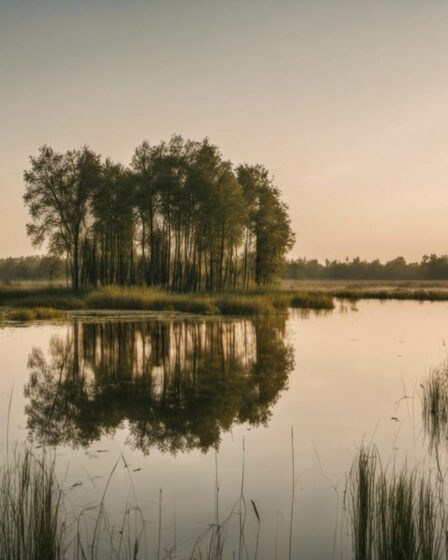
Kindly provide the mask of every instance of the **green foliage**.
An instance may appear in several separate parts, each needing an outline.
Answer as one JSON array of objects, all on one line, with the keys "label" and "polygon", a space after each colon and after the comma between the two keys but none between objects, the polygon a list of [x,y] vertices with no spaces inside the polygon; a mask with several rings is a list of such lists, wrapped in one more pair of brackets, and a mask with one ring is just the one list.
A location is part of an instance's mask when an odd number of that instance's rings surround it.
[{"label": "green foliage", "polygon": [[41,148],[38,156],[30,159],[30,169],[25,172],[26,190],[24,200],[32,218],[27,230],[36,247],[48,240],[52,254],[66,253],[73,287],[107,285],[148,285],[180,292],[219,292],[246,289],[253,285],[271,284],[278,273],[294,240],[286,207],[265,168],[258,166],[242,166],[235,170],[230,162],[223,159],[219,149],[207,140],[196,142],[174,135],[170,141],[153,146],[145,141],[135,150],[130,169],[106,159],[102,164],[99,156],[86,147],[61,154],[46,146]]},{"label": "green foliage", "polygon": [[251,239],[255,239],[255,279],[257,284],[270,284],[279,272],[283,264],[287,252],[293,247],[295,236],[291,229],[287,206],[281,202],[279,190],[273,184],[266,169],[261,165],[251,166],[245,164],[238,167],[237,172],[238,180],[242,186],[248,209],[248,230],[246,242],[250,244]]},{"label": "green foliage", "polygon": [[100,180],[100,158],[87,147],[77,150],[68,151],[63,154],[58,153],[48,146],[42,146],[37,157],[30,157],[30,168],[24,172],[26,190],[23,198],[32,220],[27,226],[27,231],[34,245],[38,247],[48,240],[51,254],[58,254],[64,250],[70,262],[73,289],[80,286],[80,255],[82,240],[87,230],[87,218],[92,192]]}]

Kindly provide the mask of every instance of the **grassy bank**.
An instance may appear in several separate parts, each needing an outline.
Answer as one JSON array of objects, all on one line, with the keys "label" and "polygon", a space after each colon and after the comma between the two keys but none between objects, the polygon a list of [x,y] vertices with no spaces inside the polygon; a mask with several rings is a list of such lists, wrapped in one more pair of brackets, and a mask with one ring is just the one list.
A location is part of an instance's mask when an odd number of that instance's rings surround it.
[{"label": "grassy bank", "polygon": [[9,309],[5,317],[10,320],[18,320],[55,319],[60,311],[80,310],[159,311],[189,313],[211,315],[258,315],[280,313],[290,308],[311,309],[333,309],[335,299],[355,301],[362,299],[436,301],[448,301],[448,282],[429,283],[421,282],[394,282],[386,284],[382,282],[304,282],[285,282],[275,289],[227,293],[184,294],[168,292],[154,288],[140,287],[123,287],[113,286],[75,291],[62,287],[42,287],[42,285],[0,285],[0,308]]},{"label": "grassy bank", "polygon": [[352,300],[366,299],[397,300],[438,301],[443,301],[448,300],[448,281],[342,281],[285,281],[280,285],[284,291],[299,291],[305,293],[310,292],[324,294],[337,298]]},{"label": "grassy bank", "polygon": [[106,310],[165,311],[213,315],[252,315],[271,314],[285,311],[290,307],[306,309],[332,309],[334,305],[332,295],[319,293],[288,291],[257,291],[245,293],[211,294],[177,294],[151,288],[133,287],[106,287],[76,292],[62,288],[26,289],[9,286],[0,289],[0,305],[11,309],[7,313],[7,318],[19,320],[32,320],[40,318],[55,318],[57,311],[52,311],[54,317],[43,317],[44,309],[61,310]]},{"label": "grassy bank", "polygon": [[366,448],[362,447],[354,462],[348,478],[348,486],[346,496],[346,505],[350,515],[352,540],[353,560],[437,560],[446,556],[447,548],[446,515],[443,497],[443,484],[428,472],[415,469],[411,470],[405,465],[399,470],[384,468],[376,447]]}]

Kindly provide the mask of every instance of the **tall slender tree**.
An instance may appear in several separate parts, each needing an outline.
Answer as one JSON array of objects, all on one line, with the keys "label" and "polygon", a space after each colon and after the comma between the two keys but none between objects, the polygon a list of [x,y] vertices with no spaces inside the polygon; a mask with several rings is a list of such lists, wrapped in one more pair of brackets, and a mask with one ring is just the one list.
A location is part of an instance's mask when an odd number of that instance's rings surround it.
[{"label": "tall slender tree", "polygon": [[99,157],[87,147],[60,154],[45,145],[31,162],[31,168],[25,172],[26,192],[24,198],[32,219],[27,229],[34,243],[40,246],[46,239],[52,252],[66,252],[74,288],[84,285],[129,284],[138,283],[162,287],[174,291],[217,291],[246,289],[255,284],[270,284],[278,273],[286,254],[294,242],[287,209],[266,169],[261,166],[240,165],[237,169],[223,158],[219,148],[207,139],[197,142],[174,136],[168,141],[152,146],[146,141],[137,147],[129,169],[108,159],[102,164]]},{"label": "tall slender tree", "polygon": [[56,251],[64,247],[70,266],[73,288],[78,289],[80,282],[80,248],[82,236],[85,229],[90,196],[100,174],[100,157],[87,147],[77,150],[69,151],[64,154],[58,153],[48,146],[42,146],[38,156],[30,158],[30,169],[24,172],[26,187],[24,202],[28,207],[32,220],[27,226],[27,230],[35,246],[40,246],[48,238],[50,250]]}]

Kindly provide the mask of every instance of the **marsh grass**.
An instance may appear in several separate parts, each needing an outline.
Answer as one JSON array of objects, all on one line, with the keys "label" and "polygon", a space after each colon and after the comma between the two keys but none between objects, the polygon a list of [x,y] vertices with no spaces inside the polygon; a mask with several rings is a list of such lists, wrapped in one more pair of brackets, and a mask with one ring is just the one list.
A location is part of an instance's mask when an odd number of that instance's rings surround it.
[{"label": "marsh grass", "polygon": [[292,298],[289,303],[290,307],[294,308],[309,309],[334,309],[334,301],[332,296],[328,294],[324,294],[320,293],[311,292],[309,293],[297,293],[293,294]]},{"label": "marsh grass", "polygon": [[442,483],[431,474],[417,469],[409,470],[405,464],[398,472],[395,468],[388,470],[382,466],[376,447],[362,447],[354,461],[348,479],[346,497],[351,523],[353,560],[439,560],[446,552],[446,522],[444,510]]},{"label": "marsh grass", "polygon": [[63,314],[57,309],[41,307],[35,308],[19,308],[6,311],[6,320],[25,322],[29,321],[42,320],[51,320],[63,318]]},{"label": "marsh grass", "polygon": [[[14,452],[12,461],[7,463],[1,474],[0,485],[0,559],[5,560],[60,560],[71,557],[75,560],[95,560],[110,558],[121,560],[153,559],[162,560],[186,559],[221,560],[225,558],[252,559],[256,560],[260,551],[259,546],[262,523],[262,513],[253,498],[247,501],[244,495],[244,447],[243,443],[243,464],[240,495],[228,513],[221,517],[218,502],[220,489],[216,456],[215,518],[194,542],[184,543],[178,548],[175,537],[171,545],[161,544],[161,536],[164,531],[162,491],[159,491],[158,518],[155,522],[148,521],[139,506],[129,467],[123,456],[118,458],[105,483],[99,503],[90,503],[77,514],[67,511],[65,506],[68,502],[56,479],[54,456],[43,451],[38,458],[27,448],[20,452]],[[446,522],[443,497],[443,483],[425,471],[403,467],[399,470],[384,468],[375,447],[362,447],[355,459],[348,477],[345,495],[345,505],[351,518],[352,560],[440,560],[446,557]],[[125,469],[128,479],[128,498],[124,504],[122,513],[112,519],[108,516],[106,500],[112,478]],[[291,431],[292,467],[292,497],[289,558],[295,557],[291,547],[295,479],[294,468],[294,439]],[[248,546],[246,524],[248,514],[252,515],[250,532],[253,546]],[[148,528],[152,525],[157,532],[150,543]]]},{"label": "marsh grass", "polygon": [[131,309],[153,311],[175,311],[204,314],[239,315],[260,315],[284,312],[290,307],[313,308],[319,309],[324,308],[333,309],[333,299],[329,296],[321,294],[304,294],[273,292],[262,292],[215,294],[174,294],[151,288],[131,287],[127,288],[117,287],[104,287],[95,290],[86,295],[84,301],[87,308],[102,309]]},{"label": "marsh grass", "polygon": [[49,457],[47,453],[42,453],[41,458],[36,458],[30,450],[26,449],[20,452],[15,451],[12,460],[2,469],[0,483],[0,559],[5,560],[55,560],[63,558],[65,530],[64,513],[62,507],[62,493],[56,479],[54,457]]},{"label": "marsh grass", "polygon": [[34,320],[33,316],[24,311],[30,309],[36,309],[36,313],[42,313],[42,308],[50,308],[60,310],[100,310],[173,311],[187,313],[210,315],[262,315],[286,312],[289,307],[308,309],[334,309],[333,297],[327,294],[269,290],[255,290],[248,292],[216,293],[173,293],[154,288],[134,286],[130,287],[109,286],[75,292],[69,289],[59,288],[46,288],[26,289],[12,285],[0,288],[0,305],[17,309],[17,320]]},{"label": "marsh grass", "polygon": [[[253,520],[258,530],[252,553],[247,543],[245,519],[242,525],[238,514],[247,508],[242,486],[241,494],[227,514],[220,519],[218,501],[214,521],[193,541],[187,542],[178,547],[176,539],[170,544],[162,543],[162,534],[166,532],[163,526],[163,512],[162,489],[159,493],[157,520],[153,522],[148,520],[139,504],[132,478],[132,473],[123,455],[119,457],[110,472],[98,502],[89,501],[87,505],[79,510],[73,508],[69,493],[74,487],[68,487],[63,491],[57,480],[55,455],[41,450],[38,458],[27,446],[15,451],[11,461],[7,461],[0,475],[0,560],[101,560],[105,559],[128,560],[164,560],[185,559],[220,560],[234,557],[234,542],[240,542],[239,560],[257,557],[261,525],[260,512],[252,499]],[[108,511],[107,499],[112,479],[123,471],[127,478],[128,496],[120,511]],[[216,501],[219,495],[219,482],[216,476]],[[157,536],[149,529],[152,525],[157,531]]]},{"label": "marsh grass", "polygon": [[154,288],[138,286],[106,286],[93,289],[82,289],[75,292],[68,288],[26,284],[0,285],[0,306],[25,308],[48,307],[64,310],[106,309],[125,310],[174,311],[199,314],[254,315],[277,313],[290,307],[304,309],[325,309],[330,310],[334,308],[334,298],[355,301],[362,299],[436,301],[448,301],[448,283],[446,288],[433,284],[411,283],[393,283],[385,286],[374,282],[354,283],[348,284],[339,282],[295,282],[285,288],[255,289],[245,292],[215,293],[173,293]]},{"label": "marsh grass", "polygon": [[88,293],[84,299],[85,306],[90,309],[112,309],[154,311],[176,311],[189,313],[208,314],[216,314],[220,312],[209,297],[186,294],[174,294],[151,288],[133,287],[124,287],[110,286],[96,289]]},{"label": "marsh grass", "polygon": [[448,290],[426,289],[392,288],[382,288],[378,289],[374,288],[365,289],[361,287],[355,286],[351,288],[335,289],[329,292],[332,296],[343,299],[357,300],[362,299],[393,300],[405,300],[428,301],[444,301],[448,300]]}]

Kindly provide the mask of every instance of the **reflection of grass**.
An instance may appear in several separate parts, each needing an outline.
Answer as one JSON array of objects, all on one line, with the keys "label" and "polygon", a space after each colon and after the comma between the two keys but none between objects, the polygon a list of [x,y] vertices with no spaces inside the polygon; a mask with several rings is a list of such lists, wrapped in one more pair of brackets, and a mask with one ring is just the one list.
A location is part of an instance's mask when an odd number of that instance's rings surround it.
[{"label": "reflection of grass", "polygon": [[423,414],[423,423],[425,431],[429,437],[430,449],[437,452],[437,448],[442,441],[445,441],[448,435],[448,361],[446,363],[433,370],[426,381],[422,384],[423,402],[422,412]]},{"label": "reflection of grass", "polygon": [[57,484],[54,468],[54,459],[49,459],[44,452],[40,460],[36,459],[28,449],[23,452],[15,454],[12,463],[6,465],[1,474],[0,483],[0,559],[5,560],[55,560],[63,557],[63,547],[65,528],[62,506],[62,492]]},{"label": "reflection of grass", "polygon": [[438,560],[445,547],[445,515],[438,482],[434,482],[432,476],[417,470],[408,471],[406,465],[399,471],[383,469],[376,447],[368,448],[363,447],[355,459],[348,480],[348,502],[351,518],[354,560]]}]

